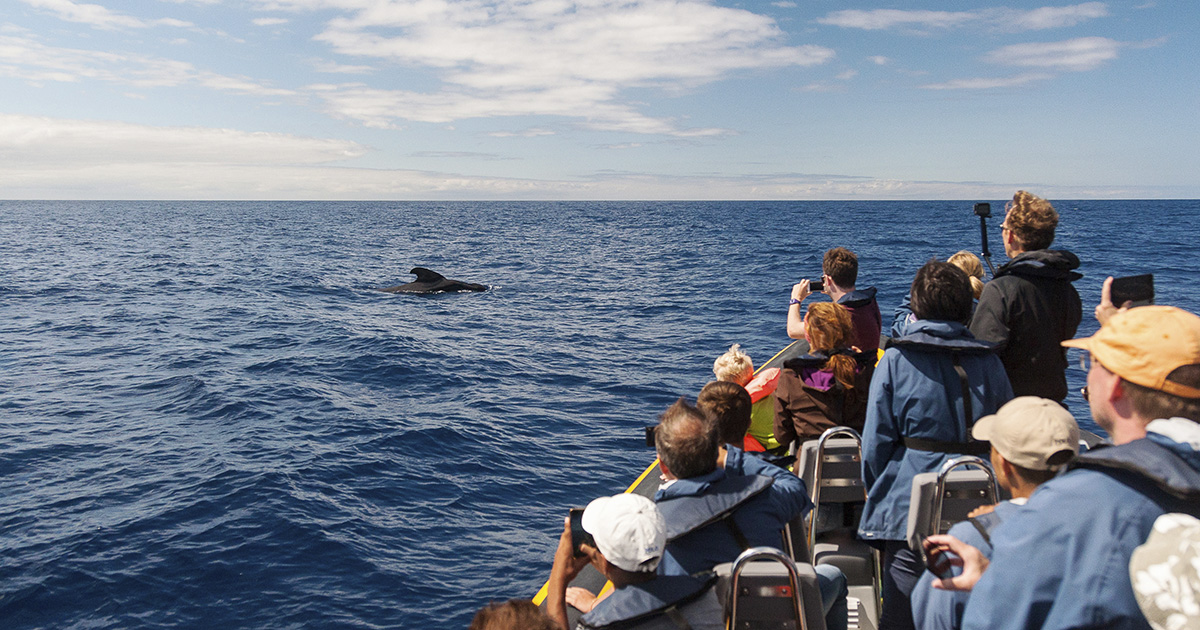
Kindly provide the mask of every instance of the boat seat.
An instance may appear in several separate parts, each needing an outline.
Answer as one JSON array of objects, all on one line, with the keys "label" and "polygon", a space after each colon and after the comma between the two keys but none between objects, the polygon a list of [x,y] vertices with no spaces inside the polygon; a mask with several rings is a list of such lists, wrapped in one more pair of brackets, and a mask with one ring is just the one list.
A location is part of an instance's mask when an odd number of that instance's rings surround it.
[{"label": "boat seat", "polygon": [[[955,524],[967,519],[967,514],[979,506],[998,502],[1000,495],[990,464],[977,457],[967,456],[947,461],[938,472],[920,473],[913,478],[907,528],[907,537],[910,547],[923,557],[922,542],[929,535],[945,533]],[[965,466],[972,466],[974,470],[966,470]]]},{"label": "boat seat", "polygon": [[768,547],[754,547],[742,553],[734,562],[719,565],[714,569],[718,576],[717,593],[724,607],[728,629],[735,630],[826,630],[816,573],[811,564],[793,562],[784,552]]}]

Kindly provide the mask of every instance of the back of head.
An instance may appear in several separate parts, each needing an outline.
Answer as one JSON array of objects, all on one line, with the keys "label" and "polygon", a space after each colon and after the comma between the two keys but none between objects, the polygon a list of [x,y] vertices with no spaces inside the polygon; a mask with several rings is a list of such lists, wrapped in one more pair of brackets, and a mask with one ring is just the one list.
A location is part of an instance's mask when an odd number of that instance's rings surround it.
[{"label": "back of head", "polygon": [[1016,468],[1018,474],[1030,483],[1039,484],[1051,477],[1061,466],[1071,460],[1078,452],[1080,431],[1072,414],[1055,401],[1034,396],[1021,396],[1008,401],[994,414],[985,416],[974,424],[972,434],[977,440],[990,441],[993,449]]},{"label": "back of head", "polygon": [[973,298],[968,277],[961,269],[949,263],[930,261],[919,269],[911,286],[911,307],[914,314],[918,319],[951,321],[965,324],[972,315]]},{"label": "back of head", "polygon": [[654,501],[644,496],[633,493],[623,493],[609,497],[600,497],[589,503],[582,515],[581,524],[585,532],[591,535],[595,542],[596,549],[602,554],[609,565],[629,576],[621,582],[637,581],[638,576],[652,577],[660,561],[666,544],[666,526],[662,515]]},{"label": "back of head", "polygon": [[718,451],[717,435],[712,426],[712,422],[699,410],[680,398],[660,415],[660,422],[655,431],[656,448],[660,459],[675,477],[683,479],[705,475],[715,470]]},{"label": "back of head", "polygon": [[[849,310],[842,305],[830,302],[818,302],[809,305],[805,318],[806,334],[810,342],[811,350],[826,352],[851,347],[853,336],[853,325]],[[857,367],[853,358],[842,354],[836,354],[830,357],[828,364],[837,381],[847,389],[852,388]]]},{"label": "back of head", "polygon": [[751,423],[752,400],[746,389],[739,384],[723,381],[714,381],[705,385],[697,396],[697,408],[706,414],[714,424],[719,443],[740,446]]},{"label": "back of head", "polygon": [[1133,410],[1145,420],[1178,417],[1200,422],[1200,317],[1178,308],[1169,306],[1143,306],[1116,313],[1093,337],[1063,341],[1062,346],[1084,348],[1105,369],[1121,378],[1123,390]]},{"label": "back of head", "polygon": [[730,349],[716,359],[713,366],[713,373],[718,381],[727,381],[743,386],[753,378],[753,365],[750,357],[740,349],[740,344],[733,344]]},{"label": "back of head", "polygon": [[984,276],[984,272],[982,264],[979,258],[972,253],[965,250],[961,250],[948,258],[947,262],[960,268],[968,275],[974,298],[978,299],[982,292],[984,284],[983,280]]},{"label": "back of head", "polygon": [[546,615],[539,607],[530,600],[512,599],[506,602],[493,602],[482,608],[476,613],[467,630],[558,630],[557,624]]},{"label": "back of head", "polygon": [[1017,191],[1014,195],[1013,200],[1006,204],[1006,213],[1005,226],[1015,235],[1023,250],[1030,251],[1049,248],[1053,241],[1058,220],[1058,214],[1048,201],[1025,191]]},{"label": "back of head", "polygon": [[824,255],[822,268],[824,273],[829,276],[839,287],[846,288],[855,287],[858,271],[858,263],[857,256],[849,250],[843,247],[836,247],[827,251]]}]

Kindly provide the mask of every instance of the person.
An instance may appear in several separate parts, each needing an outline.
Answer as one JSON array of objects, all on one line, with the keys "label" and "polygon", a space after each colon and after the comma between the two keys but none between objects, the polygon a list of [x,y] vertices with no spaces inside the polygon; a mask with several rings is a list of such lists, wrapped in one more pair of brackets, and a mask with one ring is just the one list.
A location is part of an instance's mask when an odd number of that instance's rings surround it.
[{"label": "person", "polygon": [[[847,307],[850,311],[854,329],[854,345],[871,357],[878,352],[882,319],[876,299],[876,287],[857,290],[856,285],[858,270],[858,259],[854,253],[843,247],[835,247],[824,254],[822,269],[823,292],[829,295],[834,302]],[[806,278],[793,286],[787,318],[787,331],[790,338],[803,340],[805,329],[800,305],[811,293],[811,282]]]},{"label": "person", "polygon": [[[956,266],[963,270],[968,276],[976,305],[984,287],[984,273],[982,264],[978,257],[964,249],[948,257],[947,262]],[[893,310],[893,322],[890,329],[890,337],[895,338],[903,336],[907,329],[908,325],[916,319],[911,310],[911,295],[906,295],[902,303]],[[974,313],[974,306],[971,312]]]},{"label": "person", "polygon": [[870,385],[863,439],[863,479],[868,493],[859,527],[859,537],[883,551],[883,602],[879,628],[912,628],[909,597],[923,567],[906,540],[912,477],[920,473],[934,471],[955,454],[986,454],[987,449],[971,439],[971,428],[976,418],[995,412],[1013,396],[1007,377],[990,344],[974,338],[966,327],[972,304],[969,280],[964,272],[950,263],[929,261],[917,272],[911,287],[912,307],[917,320],[887,349],[877,365]]},{"label": "person", "polygon": [[512,599],[505,602],[493,602],[477,611],[467,630],[556,630],[560,627],[532,601],[519,599]]},{"label": "person", "polygon": [[963,628],[1028,628],[1150,628],[1138,606],[1128,569],[1133,551],[1147,539],[1158,516],[1174,511],[1200,517],[1200,317],[1172,306],[1145,306],[1118,311],[1091,337],[1065,341],[1062,345],[1086,350],[1088,401],[1093,420],[1109,434],[1113,446],[1094,448],[1076,458],[1061,475],[1042,485],[1026,504],[993,533],[991,564],[971,547],[950,536],[930,537],[932,543],[949,545],[962,558],[963,574],[951,580],[939,580],[935,588],[974,589],[964,613]]},{"label": "person", "polygon": [[1158,517],[1147,540],[1132,553],[1129,569],[1130,577],[1139,606],[1153,630],[1174,630],[1200,627],[1200,519],[1184,514],[1170,513]]},{"label": "person", "polygon": [[712,381],[705,385],[697,395],[696,406],[712,421],[718,444],[727,447],[741,445],[751,423],[751,415],[752,405],[750,396],[746,389],[735,383],[724,381]]},{"label": "person", "polygon": [[780,455],[786,452],[786,445],[782,445],[774,436],[774,393],[777,387],[781,372],[780,368],[768,368],[755,375],[753,363],[749,355],[742,351],[739,344],[733,344],[730,349],[715,360],[713,370],[716,380],[735,383],[744,387],[750,396],[752,405],[750,426],[742,442],[744,450],[751,452],[769,452]]},{"label": "person", "polygon": [[[1038,486],[1052,478],[1079,450],[1079,428],[1071,413],[1054,401],[1036,397],[1017,397],[1006,403],[993,415],[983,417],[973,427],[972,434],[978,440],[990,442],[990,459],[998,485],[1013,498],[991,506],[986,506],[971,513],[969,520],[954,525],[947,533],[975,547],[988,558],[991,554],[990,535],[995,528],[1028,500]],[[933,589],[934,574],[926,570],[921,576],[910,597],[915,627],[927,630],[958,630],[961,626],[962,614],[969,597],[968,592]]]},{"label": "person", "polygon": [[[655,431],[656,442],[664,483],[655,496],[668,526],[671,540],[664,555],[662,571],[668,574],[693,574],[709,570],[718,564],[733,561],[743,550],[756,546],[782,547],[784,526],[812,508],[803,480],[782,468],[769,464],[731,444],[719,447],[714,425],[723,422],[680,399],[664,412]],[[830,630],[843,630],[847,627],[846,578],[834,565],[817,565],[816,569],[827,625]]]},{"label": "person", "polygon": [[1001,230],[1005,251],[1011,260],[997,270],[994,279],[984,286],[970,328],[977,338],[997,344],[997,353],[1004,365],[1015,394],[1039,396],[1062,402],[1068,393],[1065,372],[1067,365],[1065,350],[1058,344],[1074,336],[1081,319],[1081,300],[1072,282],[1083,276],[1073,270],[1079,267],[1079,259],[1069,251],[1048,249],[1053,241],[1059,216],[1050,203],[1025,191],[1018,191],[1006,207],[1006,214]]},{"label": "person", "polygon": [[656,571],[664,553],[666,537],[666,524],[655,503],[644,496],[628,493],[595,499],[584,509],[581,526],[594,541],[580,544],[581,556],[575,556],[570,518],[565,521],[547,587],[546,611],[560,630],[569,630],[565,587],[590,562],[614,587],[609,596],[595,603],[579,620],[578,629],[615,628],[643,630],[665,630],[679,627],[674,620],[678,614],[695,630],[719,630],[724,628],[723,609],[712,588],[716,576],[660,575]]},{"label": "person", "polygon": [[781,443],[802,442],[817,438],[827,429],[838,426],[848,426],[861,433],[866,415],[867,393],[874,368],[874,356],[867,357],[852,347],[853,330],[849,310],[840,304],[822,302],[809,305],[805,320],[805,337],[811,349],[808,354],[788,360],[784,366],[775,395],[774,434]]}]

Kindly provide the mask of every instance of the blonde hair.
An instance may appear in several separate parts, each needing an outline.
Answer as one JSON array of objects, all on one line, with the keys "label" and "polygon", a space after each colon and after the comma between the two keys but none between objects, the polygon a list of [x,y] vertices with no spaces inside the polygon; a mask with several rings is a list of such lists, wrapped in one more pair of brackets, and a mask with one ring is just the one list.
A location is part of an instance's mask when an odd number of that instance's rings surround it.
[{"label": "blonde hair", "polygon": [[[847,308],[839,304],[831,302],[818,302],[809,305],[805,318],[806,334],[810,342],[810,351],[829,351],[849,347],[852,341],[853,329],[851,317]],[[843,354],[835,354],[829,358],[826,369],[832,372],[836,380],[846,389],[852,389],[857,370],[855,359]]]},{"label": "blonde hair", "polygon": [[984,272],[982,264],[979,258],[972,253],[965,250],[961,250],[948,258],[947,262],[963,270],[969,277],[973,295],[975,299],[979,298],[984,286],[983,280]]},{"label": "blonde hair", "polygon": [[1029,251],[1049,248],[1053,241],[1058,221],[1058,214],[1048,201],[1025,191],[1017,191],[1010,202],[1006,204],[1006,221],[1007,229],[1013,232],[1024,250]]},{"label": "blonde hair", "polygon": [[753,364],[749,355],[742,351],[739,344],[733,344],[728,351],[717,358],[713,365],[713,373],[718,381],[725,381],[745,385],[753,378]]}]

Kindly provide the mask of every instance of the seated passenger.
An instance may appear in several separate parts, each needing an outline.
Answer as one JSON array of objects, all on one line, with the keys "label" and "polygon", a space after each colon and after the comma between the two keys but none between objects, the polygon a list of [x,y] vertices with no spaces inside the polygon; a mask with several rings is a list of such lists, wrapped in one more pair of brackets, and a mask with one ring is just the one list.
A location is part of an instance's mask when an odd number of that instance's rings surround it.
[{"label": "seated passenger", "polygon": [[697,396],[696,406],[713,422],[713,430],[716,435],[718,445],[722,450],[728,446],[739,447],[750,425],[752,405],[749,393],[741,386],[731,382],[714,381],[705,385]]},{"label": "seated passenger", "polygon": [[[876,298],[876,289],[872,287],[857,291],[858,259],[854,253],[843,247],[836,247],[825,252],[822,267],[823,292],[829,295],[833,301],[849,309],[854,328],[853,345],[868,355],[875,355],[878,351],[882,320]],[[794,339],[803,339],[805,330],[800,305],[811,293],[811,282],[805,279],[793,286],[787,318],[787,334]]]},{"label": "seated passenger", "polygon": [[593,500],[585,509],[582,520],[583,528],[593,541],[581,544],[582,557],[576,557],[573,549],[570,519],[566,519],[547,586],[547,612],[561,630],[569,630],[566,602],[566,586],[589,562],[614,585],[611,595],[598,602],[580,618],[578,628],[600,628],[643,629],[675,627],[677,614],[694,630],[720,630],[724,628],[723,609],[712,589],[716,576],[659,575],[656,571],[664,551],[666,535],[664,520],[653,501],[640,495],[627,493]]},{"label": "seated passenger", "polygon": [[863,438],[863,479],[868,491],[858,536],[884,550],[883,595],[880,628],[912,628],[909,596],[924,566],[906,542],[912,478],[917,474],[934,471],[955,455],[989,453],[985,444],[971,442],[971,428],[977,417],[994,413],[1013,396],[1004,368],[988,343],[976,340],[966,328],[972,305],[970,284],[966,274],[952,264],[930,261],[917,272],[911,288],[913,310],[918,319],[909,327],[908,334],[896,340],[879,361],[871,382]]},{"label": "seated passenger", "polygon": [[[973,434],[976,439],[991,442],[990,458],[998,485],[1012,495],[1011,500],[976,510],[969,520],[956,524],[947,532],[962,541],[974,546],[986,557],[991,557],[990,535],[993,529],[1025,503],[1037,487],[1054,476],[1060,468],[1078,453],[1079,429],[1071,413],[1054,401],[1036,397],[1017,397],[1005,404],[996,414],[982,418],[974,425]],[[937,578],[926,570],[912,592],[911,599],[915,626],[927,630],[958,630],[961,626],[962,615],[970,592],[949,591],[931,588]]]},{"label": "seated passenger", "polygon": [[[983,281],[984,275],[982,264],[977,256],[965,250],[961,250],[950,256],[947,261],[963,270],[968,275],[973,295],[973,303],[972,314],[985,285]],[[904,335],[908,325],[916,319],[911,310],[911,296],[909,293],[904,299],[900,306],[894,309],[892,325],[890,331],[890,337],[896,338]]]},{"label": "seated passenger", "polygon": [[849,311],[839,304],[822,302],[810,305],[805,320],[805,336],[811,348],[810,353],[786,361],[775,396],[774,433],[782,444],[789,445],[794,441],[804,442],[819,437],[827,429],[838,426],[848,426],[861,433],[865,421],[868,390],[874,368],[874,356],[864,355],[851,347],[853,331]]},{"label": "seated passenger", "polygon": [[558,630],[558,625],[531,600],[512,599],[506,602],[493,602],[476,612],[467,630]]},{"label": "seated passenger", "polygon": [[1169,630],[1200,627],[1200,520],[1187,514],[1169,513],[1158,517],[1147,540],[1134,551],[1131,557],[1129,572],[1139,607],[1154,630]]},{"label": "seated passenger", "polygon": [[745,450],[751,452],[767,451],[780,454],[787,449],[777,441],[773,433],[774,413],[774,396],[780,374],[780,368],[767,368],[755,377],[753,363],[749,355],[742,351],[737,343],[714,361],[713,371],[717,381],[731,382],[743,386],[750,395],[752,406],[750,427],[742,443]]}]

